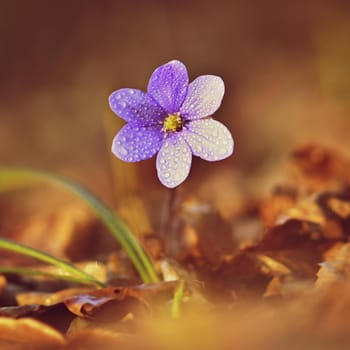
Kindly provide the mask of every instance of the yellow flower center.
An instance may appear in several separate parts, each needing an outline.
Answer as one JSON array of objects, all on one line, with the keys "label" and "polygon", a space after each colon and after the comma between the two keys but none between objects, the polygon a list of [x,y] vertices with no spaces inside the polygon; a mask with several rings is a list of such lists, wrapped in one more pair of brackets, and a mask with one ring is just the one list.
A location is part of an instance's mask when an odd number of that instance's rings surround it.
[{"label": "yellow flower center", "polygon": [[178,114],[170,114],[164,119],[163,124],[163,131],[168,132],[172,132],[181,131],[183,127],[183,121],[180,115]]}]

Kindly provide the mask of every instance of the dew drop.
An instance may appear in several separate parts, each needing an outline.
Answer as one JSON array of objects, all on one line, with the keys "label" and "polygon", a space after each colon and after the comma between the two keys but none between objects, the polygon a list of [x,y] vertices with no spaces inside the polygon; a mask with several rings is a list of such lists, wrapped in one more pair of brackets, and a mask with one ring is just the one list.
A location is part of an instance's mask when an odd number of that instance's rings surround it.
[{"label": "dew drop", "polygon": [[120,155],[125,156],[129,153],[128,152],[126,148],[121,146],[119,148],[118,146],[118,151]]},{"label": "dew drop", "polygon": [[202,151],[202,146],[200,145],[196,145],[195,148],[196,152],[198,152],[198,153]]},{"label": "dew drop", "polygon": [[219,153],[223,155],[226,153],[226,149],[224,148],[220,148]]}]

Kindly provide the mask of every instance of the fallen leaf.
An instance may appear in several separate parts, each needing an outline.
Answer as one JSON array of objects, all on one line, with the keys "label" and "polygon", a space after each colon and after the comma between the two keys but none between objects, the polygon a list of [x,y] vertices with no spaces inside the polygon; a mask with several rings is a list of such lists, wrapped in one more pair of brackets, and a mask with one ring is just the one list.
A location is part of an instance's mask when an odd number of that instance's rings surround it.
[{"label": "fallen leaf", "polygon": [[109,350],[114,350],[118,348],[125,349],[127,344],[127,349],[130,349],[130,343],[132,339],[132,335],[121,334],[112,330],[100,328],[96,327],[76,332],[67,338],[67,343],[61,350],[75,350],[79,349],[88,350],[94,350],[98,349]]},{"label": "fallen leaf", "polygon": [[149,310],[150,303],[160,299],[171,299],[178,282],[174,281],[172,282],[165,282],[152,285],[143,285],[132,287],[113,287],[100,289],[70,297],[64,300],[64,303],[71,312],[76,315],[81,317],[90,318],[98,317],[100,318],[118,320],[120,319],[130,312]]},{"label": "fallen leaf", "polygon": [[173,209],[172,216],[168,228],[169,234],[163,238],[166,242],[166,251],[167,255],[179,261],[184,262],[189,259],[195,264],[200,265],[206,264],[214,267],[219,265],[224,260],[226,255],[232,254],[237,249],[237,242],[233,239],[232,228],[230,224],[222,218],[220,214],[211,206],[207,203],[203,203],[194,198],[191,198],[183,202]]},{"label": "fallen leaf", "polygon": [[264,223],[267,227],[271,227],[276,224],[278,219],[281,215],[285,215],[288,210],[296,205],[297,201],[297,193],[296,189],[288,187],[282,187],[280,186],[275,188],[270,196],[265,199],[263,199],[260,205],[260,214]]},{"label": "fallen leaf", "polygon": [[0,317],[0,346],[1,350],[25,350],[29,349],[38,350],[45,350],[56,349],[65,344],[65,339],[61,333],[41,322],[35,320],[31,318],[13,319],[5,317]]},{"label": "fallen leaf", "polygon": [[6,285],[7,282],[7,278],[6,280],[5,276],[0,275],[0,297]]},{"label": "fallen leaf", "polygon": [[116,321],[122,318],[132,310],[134,312],[138,310],[140,306],[148,308],[148,304],[144,298],[140,296],[141,295],[132,289],[124,288],[108,288],[104,289],[98,290],[92,292],[71,297],[65,300],[65,304],[72,313],[80,317],[91,318],[99,317],[104,319],[109,318],[112,320]]},{"label": "fallen leaf", "polygon": [[317,274],[316,287],[323,287],[331,284],[335,282],[350,281],[350,243],[346,243],[339,246],[337,246],[336,250],[332,252],[333,254],[329,258],[329,259],[319,264],[321,266]]},{"label": "fallen leaf", "polygon": [[16,295],[16,299],[19,306],[23,306],[33,304],[41,305],[46,306],[50,306],[55,305],[62,302],[68,298],[72,296],[78,295],[82,293],[85,293],[92,290],[91,287],[81,287],[79,288],[69,288],[61,290],[57,292],[52,293],[36,292],[29,292],[19,293]]},{"label": "fallen leaf", "polygon": [[334,150],[329,149],[319,144],[308,144],[295,149],[292,153],[292,160],[300,172],[301,176],[298,177],[298,184],[300,188],[305,188],[312,191],[318,191],[327,188],[330,190],[342,190],[346,184],[350,184],[350,174],[349,170],[350,166],[350,161]]}]

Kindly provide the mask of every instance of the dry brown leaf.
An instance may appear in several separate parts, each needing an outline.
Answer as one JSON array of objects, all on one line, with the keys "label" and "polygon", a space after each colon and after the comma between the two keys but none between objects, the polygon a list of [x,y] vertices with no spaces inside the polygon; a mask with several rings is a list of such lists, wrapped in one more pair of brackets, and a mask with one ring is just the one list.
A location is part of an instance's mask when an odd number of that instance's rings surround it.
[{"label": "dry brown leaf", "polygon": [[321,267],[317,273],[316,287],[323,287],[331,284],[335,282],[350,281],[350,243],[346,243],[336,247],[333,251],[331,256],[327,260],[320,264]]},{"label": "dry brown leaf", "polygon": [[292,218],[313,223],[320,225],[324,237],[329,240],[343,240],[350,235],[350,197],[347,193],[322,191],[299,202],[296,206],[289,209],[285,214],[284,219]]},{"label": "dry brown leaf", "polygon": [[266,297],[272,297],[281,296],[282,292],[281,291],[282,286],[281,279],[278,277],[274,277],[269,283],[267,286],[263,296]]},{"label": "dry brown leaf", "polygon": [[0,297],[6,285],[7,281],[6,277],[1,275],[0,276]]},{"label": "dry brown leaf", "polygon": [[291,273],[290,269],[283,264],[276,260],[268,256],[261,254],[257,254],[257,259],[261,261],[264,264],[264,268],[267,270],[265,271],[271,273],[275,276],[285,276],[291,274]]},{"label": "dry brown leaf", "polygon": [[198,279],[204,283],[204,292],[206,296],[210,301],[215,302],[222,301],[229,302],[233,302],[233,297],[246,298],[261,296],[264,292],[267,285],[273,276],[271,272],[266,269],[266,265],[257,258],[257,254],[245,250],[239,252],[232,257],[222,262],[220,266],[213,268],[205,266],[201,268],[197,268]]},{"label": "dry brown leaf", "polygon": [[335,222],[338,226],[343,239],[350,236],[350,193],[342,192],[322,192],[317,198],[317,203],[322,210],[326,218],[326,226],[324,230],[327,231],[327,222]]},{"label": "dry brown leaf", "polygon": [[213,267],[218,266],[224,260],[226,255],[232,254],[237,249],[237,243],[233,238],[231,225],[223,219],[217,211],[208,204],[200,202],[192,197],[181,204],[179,208],[175,208],[169,224],[169,233],[164,238],[166,245],[166,251],[167,255],[179,261],[184,261],[190,259],[195,265],[209,265]]},{"label": "dry brown leaf", "polygon": [[301,178],[298,178],[298,187],[314,191],[322,190],[327,187],[330,190],[340,190],[344,188],[344,185],[350,185],[350,161],[334,150],[330,150],[319,144],[309,144],[295,149],[292,155],[292,159],[299,170],[301,174]]},{"label": "dry brown leaf", "polygon": [[33,316],[37,316],[42,314],[53,308],[48,306],[35,304],[31,304],[29,305],[15,306],[1,307],[0,310],[0,316],[4,316],[14,318],[19,318]]},{"label": "dry brown leaf", "polygon": [[328,199],[327,203],[331,211],[337,214],[337,215],[343,219],[348,219],[350,216],[350,205],[349,198],[345,199],[346,198],[338,198],[334,197]]},{"label": "dry brown leaf", "polygon": [[296,205],[297,201],[297,193],[296,189],[285,187],[276,187],[270,197],[263,200],[260,205],[260,214],[266,226],[269,227],[275,225],[278,219],[281,215],[285,215],[288,210]]},{"label": "dry brown leaf", "polygon": [[112,287],[94,290],[90,288],[72,288],[53,293],[28,292],[18,294],[17,298],[19,306],[0,308],[0,314],[13,317],[21,317],[29,315],[34,317],[49,311],[54,307],[58,307],[61,303],[65,305],[70,312],[80,317],[92,318],[97,317],[102,318],[111,317],[115,320],[120,319],[130,312],[134,312],[138,310],[148,310],[150,303],[154,303],[160,300],[168,300],[172,297],[178,283],[177,281],[149,285],[143,285],[127,287]]},{"label": "dry brown leaf", "polygon": [[112,330],[100,328],[90,328],[85,330],[80,331],[73,334],[67,338],[67,343],[61,350],[75,350],[79,349],[88,350],[95,350],[99,349],[104,350],[114,350],[118,348],[122,349],[126,349],[125,343],[130,342],[132,337],[131,335],[121,334]]},{"label": "dry brown leaf", "polygon": [[68,298],[72,296],[81,294],[92,290],[92,288],[86,287],[81,287],[79,288],[69,288],[61,290],[57,292],[52,293],[36,292],[29,292],[19,293],[16,295],[16,299],[19,306],[23,306],[32,304],[36,304],[46,306],[51,306],[62,302]]},{"label": "dry brown leaf", "polygon": [[65,344],[65,340],[62,334],[43,323],[35,320],[31,318],[13,319],[5,317],[0,317],[0,346],[1,350],[25,350],[29,349],[38,350],[45,350],[56,349]]},{"label": "dry brown leaf", "polygon": [[152,285],[143,285],[132,287],[113,287],[100,289],[70,297],[64,300],[64,303],[71,312],[80,317],[92,318],[96,317],[116,320],[120,319],[130,312],[144,311],[149,309],[149,303],[161,299],[170,299],[173,295],[175,289],[178,283],[174,281],[172,282],[164,282]]},{"label": "dry brown leaf", "polygon": [[303,221],[307,221],[315,223],[320,225],[324,225],[326,219],[320,207],[316,202],[315,196],[311,197],[308,197],[300,201],[294,206],[290,208],[281,215],[282,217],[287,218],[297,219]]},{"label": "dry brown leaf", "polygon": [[266,255],[280,263],[290,270],[292,275],[296,278],[302,279],[309,278],[313,278],[318,269],[318,264],[322,259],[323,254],[333,242],[329,242],[323,236],[319,225],[304,221],[294,219],[290,219],[285,222],[269,229],[258,244],[250,248],[250,251]]},{"label": "dry brown leaf", "polygon": [[267,230],[262,239],[254,248],[254,250],[263,251],[270,251],[298,249],[303,247],[308,248],[317,246],[321,243],[326,241],[322,236],[322,234],[319,225],[310,222],[294,219],[290,219]]},{"label": "dry brown leaf", "polygon": [[143,309],[148,308],[148,304],[144,298],[135,290],[128,288],[104,288],[106,289],[96,290],[90,293],[80,294],[66,299],[64,303],[71,312],[79,317],[92,318],[99,317],[99,318],[115,320],[116,321],[122,318],[127,314],[132,311],[134,312]]}]

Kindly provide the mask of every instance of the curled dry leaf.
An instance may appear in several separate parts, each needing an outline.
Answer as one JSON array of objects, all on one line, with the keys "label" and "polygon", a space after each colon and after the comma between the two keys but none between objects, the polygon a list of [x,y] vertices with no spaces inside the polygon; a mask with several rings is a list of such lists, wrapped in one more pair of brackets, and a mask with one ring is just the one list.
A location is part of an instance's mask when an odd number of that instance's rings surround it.
[{"label": "curled dry leaf", "polygon": [[80,317],[93,318],[97,316],[105,318],[110,318],[117,320],[123,317],[130,312],[140,311],[149,309],[150,303],[162,300],[168,300],[172,297],[178,283],[174,281],[172,282],[166,282],[150,285],[143,285],[132,287],[113,287],[95,290],[90,292],[81,294],[67,298],[64,303],[71,312]]},{"label": "curled dry leaf", "polygon": [[64,302],[68,309],[74,314],[81,317],[90,318],[94,318],[98,316],[103,319],[118,320],[120,319],[130,312],[134,312],[139,310],[141,305],[142,309],[148,308],[148,304],[144,298],[139,293],[133,289],[127,288],[106,288],[104,289],[96,290],[89,293],[85,293],[74,296],[67,299]]},{"label": "curled dry leaf", "polygon": [[7,307],[0,308],[0,315],[16,318],[25,316],[40,317],[63,305],[73,314],[77,316],[91,319],[95,318],[104,319],[118,320],[122,318],[130,312],[140,312],[149,310],[151,306],[163,301],[171,299],[178,283],[177,281],[148,285],[143,285],[127,287],[115,287],[93,290],[85,288],[73,288],[64,290],[54,293],[40,293],[36,292],[26,293],[22,293],[17,296],[19,306]]}]

